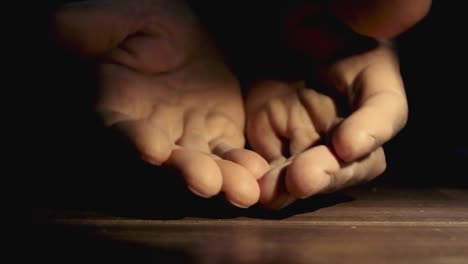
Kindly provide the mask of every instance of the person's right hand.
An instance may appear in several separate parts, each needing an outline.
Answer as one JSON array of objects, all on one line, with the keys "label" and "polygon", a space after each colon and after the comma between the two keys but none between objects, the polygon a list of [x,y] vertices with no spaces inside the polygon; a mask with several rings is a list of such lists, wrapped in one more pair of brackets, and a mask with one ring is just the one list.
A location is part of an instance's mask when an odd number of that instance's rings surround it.
[{"label": "person's right hand", "polygon": [[91,1],[68,4],[59,9],[55,17],[57,39],[66,47],[84,56],[92,56],[100,59],[98,76],[99,90],[97,110],[107,126],[116,128],[127,137],[146,161],[152,164],[173,167],[181,172],[189,189],[202,197],[209,197],[224,191],[227,200],[240,207],[249,207],[258,201],[260,192],[257,180],[270,168],[265,160],[255,152],[244,149],[244,109],[238,81],[223,62],[221,57],[193,13],[183,1],[156,0],[123,1]]}]

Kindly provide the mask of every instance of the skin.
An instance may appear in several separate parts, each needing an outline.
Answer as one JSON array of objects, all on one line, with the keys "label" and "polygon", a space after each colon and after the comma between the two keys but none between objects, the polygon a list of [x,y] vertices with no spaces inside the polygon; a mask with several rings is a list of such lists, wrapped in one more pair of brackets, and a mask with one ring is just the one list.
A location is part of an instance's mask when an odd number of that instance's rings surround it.
[{"label": "skin", "polygon": [[334,99],[309,87],[303,82],[288,83],[283,81],[260,81],[252,85],[247,102],[248,121],[247,130],[248,139],[254,149],[270,162],[272,169],[260,180],[261,194],[260,202],[266,207],[276,209],[285,207],[296,199],[306,198],[317,194],[334,191],[371,180],[382,173],[386,166],[385,156],[381,146],[405,126],[407,120],[408,108],[402,80],[395,55],[389,47],[381,46],[369,52],[346,58],[325,66],[321,69],[321,77],[324,83],[350,98],[352,113],[348,116],[341,116]]},{"label": "skin", "polygon": [[[318,73],[321,83],[348,98],[351,113],[347,116],[340,116],[335,99],[319,92],[299,81],[294,83],[277,80],[260,80],[250,85],[247,100],[247,136],[254,150],[267,159],[272,169],[260,180],[261,194],[260,203],[266,207],[274,209],[283,208],[297,199],[303,199],[317,194],[335,191],[371,180],[382,173],[386,166],[385,156],[382,145],[396,135],[407,124],[408,108],[397,57],[387,40],[405,31],[418,22],[428,13],[431,2],[426,0],[408,1],[372,1],[364,0],[352,1],[338,0],[327,2],[307,2],[302,8],[285,15],[284,21],[285,29],[284,34],[291,47],[305,55],[323,62]],[[364,36],[374,38],[380,43],[377,47],[347,56],[329,60],[344,47]],[[311,14],[325,16],[330,21],[341,21],[341,27],[331,27],[320,20],[305,24],[300,21]]]},{"label": "skin", "polygon": [[99,58],[98,75],[100,89],[96,109],[105,124],[122,132],[146,161],[152,164],[172,167],[179,170],[191,192],[203,197],[210,197],[222,192],[228,201],[239,207],[248,207],[258,202],[260,194],[258,180],[269,168],[265,160],[253,151],[244,149],[245,141],[244,131],[245,121],[244,107],[238,81],[228,68],[191,11],[182,1],[140,1],[103,1],[85,2],[66,5],[57,12],[55,19],[57,37],[63,45],[84,56],[93,56]]},{"label": "skin", "polygon": [[[203,197],[210,197],[222,192],[231,203],[240,207],[248,207],[260,201],[265,207],[277,209],[286,206],[295,200],[321,193],[333,191],[370,180],[383,172],[386,165],[382,145],[396,135],[405,125],[409,113],[396,55],[384,41],[406,30],[424,17],[430,5],[430,1],[369,1],[361,0],[349,7],[349,1],[330,1],[318,8],[313,1],[311,6],[339,21],[353,33],[374,38],[383,42],[379,46],[366,52],[330,60],[324,60],[349,44],[350,38],[341,35],[344,31],[318,23],[313,29],[297,28],[297,18],[286,23],[285,35],[291,46],[304,54],[324,61],[317,74],[323,84],[347,97],[352,111],[349,116],[342,116],[335,103],[336,99],[305,86],[304,82],[289,82],[278,80],[265,80],[252,83],[244,107],[238,81],[223,61],[222,56],[184,1],[155,0],[115,1],[102,0],[64,5],[56,14],[54,21],[57,39],[64,46],[83,56],[98,58],[99,93],[96,108],[104,123],[124,134],[145,160],[152,164],[172,167],[180,171],[191,191]],[[254,151],[245,149],[244,128]],[[387,24],[400,14],[406,14],[409,19]]]}]

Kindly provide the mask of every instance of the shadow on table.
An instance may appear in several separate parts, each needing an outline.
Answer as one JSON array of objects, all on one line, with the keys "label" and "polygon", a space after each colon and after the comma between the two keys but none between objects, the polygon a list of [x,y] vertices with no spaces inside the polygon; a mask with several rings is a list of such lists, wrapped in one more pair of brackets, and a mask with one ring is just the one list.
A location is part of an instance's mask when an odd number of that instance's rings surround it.
[{"label": "shadow on table", "polygon": [[87,186],[61,189],[57,187],[59,194],[54,195],[41,205],[37,206],[36,210],[41,214],[40,210],[65,211],[69,210],[76,211],[92,211],[113,217],[121,217],[141,219],[179,219],[190,217],[216,219],[225,219],[241,217],[264,219],[284,219],[299,214],[315,211],[322,208],[354,200],[353,198],[339,192],[331,194],[320,195],[304,200],[299,200],[283,210],[270,210],[257,205],[247,209],[238,208],[228,203],[221,194],[209,199],[201,198],[188,191],[181,178],[176,172],[164,168],[148,167],[139,172],[116,174],[112,174],[114,179],[101,183],[96,180],[92,186],[85,184]]}]

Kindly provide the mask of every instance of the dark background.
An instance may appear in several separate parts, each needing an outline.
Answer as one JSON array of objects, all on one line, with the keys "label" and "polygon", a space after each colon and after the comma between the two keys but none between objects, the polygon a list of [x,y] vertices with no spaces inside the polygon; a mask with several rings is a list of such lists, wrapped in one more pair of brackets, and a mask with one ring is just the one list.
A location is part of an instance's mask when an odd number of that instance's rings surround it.
[{"label": "dark background", "polygon": [[425,20],[411,30],[397,38],[397,43],[400,51],[401,69],[405,83],[410,107],[410,118],[407,126],[397,138],[387,146],[389,161],[388,177],[382,180],[395,181],[400,183],[463,186],[467,186],[468,180],[465,165],[468,160],[467,128],[465,124],[467,120],[466,116],[468,112],[466,106],[467,98],[465,94],[466,86],[466,68],[463,64],[466,59],[466,22],[461,7],[451,1],[433,1],[433,8]]},{"label": "dark background", "polygon": [[[48,17],[59,1],[52,1],[30,9],[21,21],[13,51],[19,55],[15,61],[14,100],[5,99],[13,118],[8,127],[13,136],[6,138],[13,143],[14,171],[12,177],[19,182],[20,190],[16,193],[32,207],[55,206],[97,206],[108,204],[131,207],[137,204],[143,207],[158,204],[162,206],[174,205],[179,197],[188,193],[177,193],[166,188],[167,184],[177,186],[181,185],[170,173],[147,165],[140,161],[132,150],[122,142],[118,136],[103,128],[91,109],[95,87],[88,67],[91,63],[68,54],[55,45],[50,36]],[[401,59],[401,70],[405,82],[410,108],[410,118],[406,128],[385,146],[389,169],[372,184],[420,186],[434,185],[468,187],[468,173],[465,165],[468,161],[468,147],[466,122],[467,102],[464,94],[466,87],[465,15],[454,1],[436,1],[426,19],[396,39]],[[220,6],[219,12],[227,12],[226,28],[236,29],[236,21],[245,20],[251,13],[242,11],[244,7],[233,10],[229,5]],[[275,13],[270,7],[265,7],[265,14]],[[239,40],[240,47],[249,42]]]}]

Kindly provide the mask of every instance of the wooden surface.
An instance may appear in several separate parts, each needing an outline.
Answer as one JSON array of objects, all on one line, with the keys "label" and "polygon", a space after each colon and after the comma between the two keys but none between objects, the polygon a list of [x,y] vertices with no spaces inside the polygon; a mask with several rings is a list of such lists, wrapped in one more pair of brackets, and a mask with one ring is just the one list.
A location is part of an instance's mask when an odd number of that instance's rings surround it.
[{"label": "wooden surface", "polygon": [[328,196],[302,201],[285,212],[269,213],[260,209],[242,210],[232,209],[224,210],[218,205],[213,208],[217,213],[160,218],[151,216],[123,215],[114,211],[88,210],[43,209],[36,212],[37,220],[33,237],[37,240],[36,257],[49,261],[82,263],[94,260],[107,263],[118,262],[138,263],[149,260],[153,263],[393,263],[468,263],[468,190],[449,188],[419,188],[373,187],[367,186]]}]

